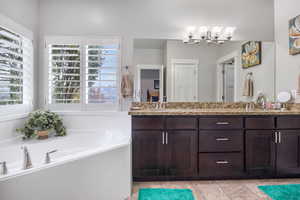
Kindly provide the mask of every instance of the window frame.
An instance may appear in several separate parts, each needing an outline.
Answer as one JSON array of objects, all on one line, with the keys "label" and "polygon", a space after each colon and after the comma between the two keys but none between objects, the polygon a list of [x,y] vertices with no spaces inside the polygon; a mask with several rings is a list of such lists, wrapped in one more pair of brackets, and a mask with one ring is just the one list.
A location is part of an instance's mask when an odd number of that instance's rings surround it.
[{"label": "window frame", "polygon": [[[45,95],[44,104],[46,108],[55,111],[59,112],[63,111],[70,112],[74,111],[77,112],[86,112],[109,111],[118,111],[120,108],[120,92],[121,82],[120,84],[121,76],[122,48],[121,47],[121,37],[117,36],[99,36],[95,37],[83,36],[47,36],[44,41],[45,43],[44,63],[45,87],[46,94]],[[87,66],[86,53],[86,45],[99,45],[104,43],[103,40],[117,42],[119,46],[118,51],[118,62],[116,76],[116,80],[117,96],[116,103],[92,103],[90,104],[86,103],[86,97],[87,91],[86,84],[87,86],[86,73]],[[49,67],[49,45],[69,45],[80,45],[80,103],[61,104],[53,103],[50,104],[49,100],[50,96],[49,75],[50,68]]]},{"label": "window frame", "polygon": [[[0,26],[5,29],[12,32],[29,41],[30,45],[31,55],[30,61],[30,65],[27,65],[26,68],[23,68],[23,84],[22,82],[23,91],[22,104],[0,105],[0,121],[12,120],[26,117],[33,110],[34,98],[34,65],[35,61],[33,32],[12,20],[4,15],[0,14]],[[27,76],[30,75],[29,80],[24,76]],[[28,94],[31,98],[26,97]]]}]

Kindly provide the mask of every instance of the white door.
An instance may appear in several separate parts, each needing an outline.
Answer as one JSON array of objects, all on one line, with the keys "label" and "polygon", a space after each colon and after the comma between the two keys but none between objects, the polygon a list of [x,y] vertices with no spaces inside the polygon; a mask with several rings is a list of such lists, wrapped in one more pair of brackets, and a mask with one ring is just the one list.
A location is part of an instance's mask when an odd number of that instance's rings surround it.
[{"label": "white door", "polygon": [[186,62],[185,63],[183,59],[179,62],[173,62],[173,76],[172,91],[173,89],[171,101],[182,102],[191,102],[198,101],[198,65],[197,61],[186,60]]},{"label": "white door", "polygon": [[233,64],[226,64],[226,66],[224,68],[224,101],[227,102],[234,102],[234,68]]}]

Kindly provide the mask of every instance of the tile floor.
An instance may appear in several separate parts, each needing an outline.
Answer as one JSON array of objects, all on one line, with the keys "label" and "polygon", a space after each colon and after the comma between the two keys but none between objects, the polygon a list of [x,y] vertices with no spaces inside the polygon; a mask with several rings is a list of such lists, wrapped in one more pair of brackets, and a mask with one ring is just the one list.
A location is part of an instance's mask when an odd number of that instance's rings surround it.
[{"label": "tile floor", "polygon": [[290,184],[300,184],[300,179],[264,179],[260,180],[231,180],[209,181],[192,181],[170,182],[135,182],[133,186],[133,191],[132,200],[138,200],[138,192],[139,188],[188,188],[192,190],[196,200],[272,200],[257,188],[257,186],[262,185]]}]

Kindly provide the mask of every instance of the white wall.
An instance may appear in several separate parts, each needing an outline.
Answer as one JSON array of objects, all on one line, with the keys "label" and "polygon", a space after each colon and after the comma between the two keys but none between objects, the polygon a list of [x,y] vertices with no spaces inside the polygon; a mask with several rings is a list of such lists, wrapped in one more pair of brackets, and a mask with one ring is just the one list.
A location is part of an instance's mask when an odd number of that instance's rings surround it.
[{"label": "white wall", "polygon": [[[9,18],[18,24],[23,26],[33,32],[34,36],[34,50],[35,48],[34,54],[35,58],[34,63],[34,79],[36,84],[33,86],[35,87],[34,98],[32,99],[37,100],[37,75],[38,67],[37,63],[38,59],[38,52],[37,48],[38,44],[38,39],[39,33],[38,35],[39,9],[39,0],[0,0],[0,14],[1,14]],[[11,136],[15,131],[15,129],[22,126],[25,118],[22,117],[21,119],[12,120],[4,121],[0,121],[0,140]],[[35,107],[38,102],[34,101]]]},{"label": "white wall", "polygon": [[276,51],[276,92],[285,91],[289,91],[297,88],[298,84],[298,78],[300,71],[300,55],[294,55],[296,56],[289,55],[288,28],[288,23],[291,18],[295,17],[300,14],[300,0],[275,0],[275,29]]},{"label": "white wall", "polygon": [[182,41],[176,40],[167,40],[167,64],[166,68],[167,82],[166,89],[167,87],[167,95],[170,99],[171,93],[171,75],[172,77],[171,65],[172,59],[194,59],[199,61],[198,76],[198,100],[202,102],[212,101],[216,101],[216,71],[217,51],[218,47],[213,46],[209,46],[205,44],[200,46],[183,44]]},{"label": "white wall", "polygon": [[[236,63],[237,65],[235,84],[236,84],[236,101],[250,101],[255,99],[258,92],[263,92],[267,96],[270,101],[274,101],[275,87],[275,46],[274,42],[262,42],[262,64],[257,66],[246,69],[243,69],[241,63],[241,46],[244,42],[231,42],[233,43],[228,43],[219,48],[218,53],[218,59],[224,58],[229,54],[236,53],[237,57]],[[243,91],[244,81],[246,76],[248,72],[253,72],[254,88],[254,98],[249,98],[243,97]]]},{"label": "white wall", "polygon": [[133,65],[135,66],[139,64],[145,64],[162,65],[163,63],[163,50],[159,49],[136,49],[135,47],[133,55]]}]

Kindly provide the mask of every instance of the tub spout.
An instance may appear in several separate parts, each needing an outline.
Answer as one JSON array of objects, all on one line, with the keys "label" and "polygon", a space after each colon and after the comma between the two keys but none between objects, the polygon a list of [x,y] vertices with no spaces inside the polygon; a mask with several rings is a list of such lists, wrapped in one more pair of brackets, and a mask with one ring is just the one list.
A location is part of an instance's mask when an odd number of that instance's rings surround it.
[{"label": "tub spout", "polygon": [[23,170],[29,169],[33,167],[30,156],[28,149],[26,146],[24,146],[20,148],[24,149],[23,150],[24,157],[23,160]]},{"label": "tub spout", "polygon": [[6,162],[0,162],[1,166],[2,164],[2,169],[0,174],[2,175],[6,175],[8,172],[6,164]]}]

